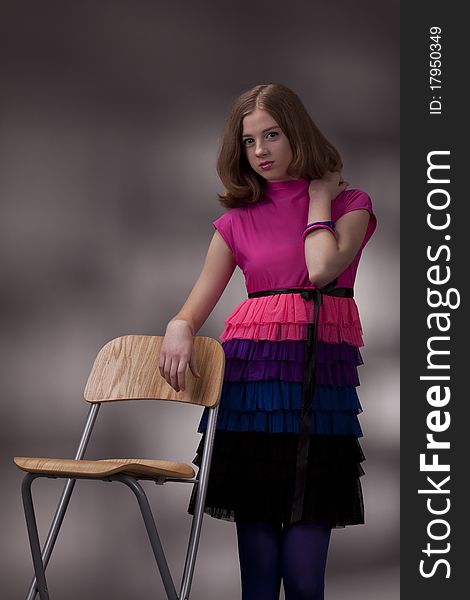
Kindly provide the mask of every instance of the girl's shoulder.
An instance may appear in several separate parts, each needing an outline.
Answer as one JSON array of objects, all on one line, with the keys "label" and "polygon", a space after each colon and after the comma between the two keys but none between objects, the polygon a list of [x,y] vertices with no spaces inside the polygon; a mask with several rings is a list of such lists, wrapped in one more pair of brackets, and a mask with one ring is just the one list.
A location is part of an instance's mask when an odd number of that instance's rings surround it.
[{"label": "girl's shoulder", "polygon": [[374,213],[372,204],[372,200],[369,194],[363,190],[355,188],[350,189],[346,189],[337,196],[332,203],[332,210],[337,214],[338,218],[344,214],[354,210],[364,209],[372,214]]},{"label": "girl's shoulder", "polygon": [[228,208],[224,213],[211,223],[220,234],[238,261],[237,247],[239,244],[240,233],[246,230],[247,225],[248,226],[246,217],[254,208],[258,203],[254,203],[241,207]]},{"label": "girl's shoulder", "polygon": [[258,201],[260,202],[245,205],[245,206],[229,208],[213,222],[214,226],[217,224],[220,225],[226,225],[235,223],[241,220],[251,212],[258,209],[258,205],[260,205],[262,201]]},{"label": "girl's shoulder", "polygon": [[237,214],[238,208],[228,208],[225,212],[212,222],[213,227],[218,231],[234,255],[236,257],[235,230],[234,224],[237,219]]}]

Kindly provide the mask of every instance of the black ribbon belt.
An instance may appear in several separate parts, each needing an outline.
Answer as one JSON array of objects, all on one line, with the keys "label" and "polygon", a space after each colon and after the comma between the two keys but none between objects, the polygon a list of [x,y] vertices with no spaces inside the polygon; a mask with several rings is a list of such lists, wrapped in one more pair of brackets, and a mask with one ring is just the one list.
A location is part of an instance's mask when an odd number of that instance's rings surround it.
[{"label": "black ribbon belt", "polygon": [[310,431],[312,404],[312,398],[316,383],[315,364],[315,348],[317,339],[318,317],[323,294],[339,297],[353,298],[353,288],[335,288],[337,278],[322,288],[307,289],[303,288],[283,288],[248,293],[249,298],[288,293],[299,293],[304,300],[314,300],[314,322],[308,324],[308,336],[306,344],[306,357],[303,376],[302,390],[303,404],[301,414],[301,421],[297,453],[294,498],[290,524],[302,519],[306,483],[307,465],[310,437]]}]

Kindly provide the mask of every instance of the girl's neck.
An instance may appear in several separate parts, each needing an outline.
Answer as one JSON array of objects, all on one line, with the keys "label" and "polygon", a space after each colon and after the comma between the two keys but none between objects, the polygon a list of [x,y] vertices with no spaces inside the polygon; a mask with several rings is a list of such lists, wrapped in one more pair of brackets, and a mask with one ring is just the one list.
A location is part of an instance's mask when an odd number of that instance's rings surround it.
[{"label": "girl's neck", "polygon": [[267,180],[267,190],[271,191],[284,190],[282,189],[290,190],[301,189],[308,184],[308,180],[305,178],[294,178],[296,179],[274,180]]}]

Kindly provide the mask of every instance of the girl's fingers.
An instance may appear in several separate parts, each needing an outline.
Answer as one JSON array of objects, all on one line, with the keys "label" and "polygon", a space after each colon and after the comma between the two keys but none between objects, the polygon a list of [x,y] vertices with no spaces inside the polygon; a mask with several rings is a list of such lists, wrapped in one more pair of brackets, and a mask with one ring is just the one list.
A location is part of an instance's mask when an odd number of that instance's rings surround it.
[{"label": "girl's fingers", "polygon": [[163,353],[160,354],[159,367],[159,371],[161,376],[166,379],[165,374],[165,363],[166,355]]},{"label": "girl's fingers", "polygon": [[170,385],[178,392],[179,390],[177,378],[177,372],[178,362],[174,360],[172,360],[170,370]]},{"label": "girl's fingers", "polygon": [[185,386],[185,364],[184,362],[180,362],[178,368],[177,374],[178,378],[178,385],[180,390],[184,392]]},{"label": "girl's fingers", "polygon": [[163,354],[163,359],[161,360],[160,373],[164,379],[168,382],[169,370],[168,358],[164,355]]},{"label": "girl's fingers", "polygon": [[159,364],[159,371],[161,375],[177,392],[185,390],[185,376],[187,361],[180,358],[176,358],[171,359],[162,353]]}]

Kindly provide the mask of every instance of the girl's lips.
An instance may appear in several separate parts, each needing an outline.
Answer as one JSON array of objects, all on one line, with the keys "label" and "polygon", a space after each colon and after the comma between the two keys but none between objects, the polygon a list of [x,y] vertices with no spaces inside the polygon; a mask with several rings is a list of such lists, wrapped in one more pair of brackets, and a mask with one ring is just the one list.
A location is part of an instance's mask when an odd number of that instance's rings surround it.
[{"label": "girl's lips", "polygon": [[273,164],[274,161],[270,161],[265,163],[260,164],[260,168],[264,170],[270,169]]}]

